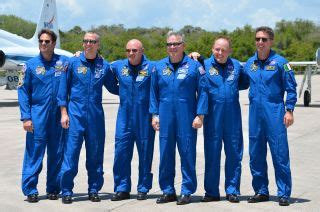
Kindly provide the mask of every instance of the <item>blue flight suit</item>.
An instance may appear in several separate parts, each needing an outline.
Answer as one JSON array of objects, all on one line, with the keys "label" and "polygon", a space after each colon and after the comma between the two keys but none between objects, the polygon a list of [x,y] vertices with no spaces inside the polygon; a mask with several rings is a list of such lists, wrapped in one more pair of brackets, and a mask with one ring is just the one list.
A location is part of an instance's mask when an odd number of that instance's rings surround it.
[{"label": "blue flight suit", "polygon": [[68,137],[65,148],[64,154],[64,158],[61,170],[61,188],[63,196],[72,195],[72,190],[74,186],[73,181],[78,171],[78,164],[81,147],[84,139],[86,150],[86,167],[88,174],[88,193],[98,193],[102,186],[104,181],[103,176],[103,159],[105,139],[105,126],[104,113],[102,105],[102,87],[105,86],[112,94],[118,94],[118,88],[114,77],[107,62],[98,56],[92,61],[86,59],[83,52],[79,57],[74,57],[70,59],[70,63],[67,72],[63,73],[58,96],[59,106],[67,106],[70,123],[69,126]]},{"label": "blue flight suit", "polygon": [[160,187],[164,194],[171,194],[175,193],[174,183],[175,171],[175,154],[177,145],[181,160],[182,183],[181,188],[181,195],[190,195],[196,191],[197,183],[195,166],[196,162],[196,150],[197,130],[192,127],[193,120],[198,115],[202,115],[207,114],[207,106],[206,83],[205,72],[200,63],[184,55],[183,59],[174,69],[174,64],[171,63],[169,57],[164,58],[157,63],[152,75],[152,80],[150,100],[150,113],[155,114],[159,114],[160,126],[160,156],[159,179]]},{"label": "blue flight suit", "polygon": [[119,82],[119,89],[120,103],[118,111],[115,138],[115,154],[113,170],[114,178],[114,192],[131,192],[131,162],[133,154],[134,142],[136,142],[139,158],[139,175],[137,188],[138,192],[142,192],[146,193],[152,188],[152,180],[153,174],[151,173],[154,145],[155,132],[153,129],[151,123],[152,116],[149,112],[151,73],[154,66],[152,62],[148,60],[144,55],[140,64],[136,66],[132,66],[127,59],[117,61],[111,64],[111,68]]},{"label": "blue flight suit", "polygon": [[[293,70],[290,67],[286,59],[271,50],[268,58],[264,62],[258,59],[257,53],[246,62],[245,71],[250,80],[249,101],[250,99],[249,114],[249,143],[250,165],[251,173],[253,177],[252,183],[255,193],[269,195],[268,186],[267,164],[266,160],[267,150],[267,142],[269,145],[275,171],[276,182],[278,189],[278,197],[290,198],[292,184],[290,167],[288,141],[287,136],[287,130],[283,122],[283,118],[285,114],[285,108],[293,110],[297,101],[296,88],[296,83]],[[284,101],[284,95],[285,91],[287,95],[285,104]]]},{"label": "blue flight suit", "polygon": [[220,197],[219,188],[222,139],[224,143],[224,149],[226,157],[225,164],[225,190],[226,194],[240,194],[241,163],[243,152],[243,142],[242,127],[241,112],[239,100],[239,89],[248,89],[249,83],[243,71],[243,68],[239,61],[232,58],[228,58],[225,64],[218,64],[213,55],[204,61],[208,84],[208,113],[204,119],[204,142],[205,164],[205,171],[204,184],[206,195],[213,197]]},{"label": "blue flight suit", "polygon": [[18,86],[18,97],[21,115],[21,121],[27,120],[31,120],[33,125],[33,132],[26,132],[26,147],[24,157],[22,176],[22,192],[26,195],[38,194],[37,185],[38,181],[38,177],[42,169],[42,163],[46,148],[47,146],[47,180],[46,189],[47,193],[60,193],[60,181],[59,174],[63,158],[63,148],[65,141],[65,130],[62,129],[60,122],[61,115],[57,100],[57,95],[59,87],[60,77],[61,73],[65,70],[68,64],[68,57],[53,54],[52,59],[48,62],[40,54],[29,61],[28,60],[21,73]]}]

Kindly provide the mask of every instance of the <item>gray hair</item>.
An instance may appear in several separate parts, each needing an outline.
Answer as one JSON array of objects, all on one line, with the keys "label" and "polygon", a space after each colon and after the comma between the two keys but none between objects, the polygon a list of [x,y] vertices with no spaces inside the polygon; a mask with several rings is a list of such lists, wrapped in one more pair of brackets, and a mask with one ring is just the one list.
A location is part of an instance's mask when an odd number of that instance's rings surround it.
[{"label": "gray hair", "polygon": [[87,31],[85,34],[85,35],[90,34],[92,34],[96,36],[97,41],[100,41],[100,36],[97,32],[93,31]]},{"label": "gray hair", "polygon": [[174,36],[179,37],[181,38],[181,42],[185,43],[185,37],[183,33],[182,32],[172,31],[172,30],[168,32],[167,35],[167,40],[170,36]]}]

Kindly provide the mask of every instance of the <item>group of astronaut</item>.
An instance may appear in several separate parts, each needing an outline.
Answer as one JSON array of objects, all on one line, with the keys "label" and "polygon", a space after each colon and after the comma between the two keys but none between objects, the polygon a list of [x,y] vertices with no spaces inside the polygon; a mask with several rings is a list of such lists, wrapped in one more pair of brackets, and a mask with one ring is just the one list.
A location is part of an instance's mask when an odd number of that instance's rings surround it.
[{"label": "group of astronaut", "polygon": [[[38,34],[40,54],[27,62],[21,73],[18,89],[18,95],[23,127],[27,132],[22,177],[22,190],[28,202],[38,202],[37,184],[45,151],[47,148],[47,179],[46,190],[48,199],[57,200],[61,191],[62,203],[68,204],[72,203],[74,179],[77,174],[80,151],[84,140],[86,151],[86,167],[88,175],[88,199],[94,202],[101,201],[99,194],[104,182],[103,169],[105,134],[105,122],[102,104],[102,89],[104,85],[111,94],[119,95],[120,101],[116,124],[114,162],[113,166],[114,182],[114,194],[110,200],[118,201],[130,198],[131,186],[131,162],[135,142],[139,157],[139,175],[137,189],[137,200],[144,200],[152,186],[153,175],[151,171],[154,148],[155,131],[159,131],[160,158],[159,175],[159,184],[163,194],[156,200],[158,204],[176,201],[178,205],[188,204],[197,187],[196,156],[197,129],[203,126],[204,134],[205,169],[204,186],[205,194],[200,201],[205,202],[220,201],[219,184],[222,141],[226,157],[225,164],[225,184],[226,200],[235,203],[239,202],[241,169],[243,150],[243,140],[239,90],[250,88],[249,93],[249,148],[251,173],[253,177],[252,184],[255,194],[248,199],[249,203],[269,201],[267,165],[266,158],[268,142],[272,156],[278,190],[279,205],[286,206],[290,204],[291,189],[292,185],[290,168],[287,129],[293,122],[293,112],[296,101],[296,84],[293,71],[287,60],[274,52],[271,48],[274,37],[272,29],[268,27],[258,27],[255,36],[257,51],[243,66],[238,60],[231,58],[231,42],[228,37],[220,36],[213,43],[211,57],[203,61],[197,53],[185,54],[185,43],[183,33],[169,31],[166,42],[168,57],[156,62],[150,61],[144,54],[143,44],[135,38],[127,42],[126,49],[127,58],[109,64],[98,53],[100,38],[96,32],[86,32],[83,41],[83,52],[71,58],[54,54],[56,36],[51,30],[43,30]],[[180,156],[182,179],[180,195],[178,199],[174,186],[176,145]]]}]

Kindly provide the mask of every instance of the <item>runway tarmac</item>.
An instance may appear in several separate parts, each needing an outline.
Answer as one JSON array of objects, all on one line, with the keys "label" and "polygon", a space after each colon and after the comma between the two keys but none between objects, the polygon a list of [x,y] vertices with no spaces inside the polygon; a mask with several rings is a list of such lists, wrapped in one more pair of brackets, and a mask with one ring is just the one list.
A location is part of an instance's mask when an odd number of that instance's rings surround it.
[{"label": "runway tarmac", "polygon": [[[320,211],[319,201],[320,191],[320,169],[318,163],[320,159],[320,121],[320,75],[312,76],[312,96],[310,107],[303,107],[303,98],[299,98],[294,112],[295,122],[293,126],[288,129],[289,145],[290,150],[293,187],[290,207],[280,207],[277,202],[274,174],[270,151],[268,151],[269,179],[269,189],[272,201],[262,203],[250,204],[245,200],[254,193],[251,184],[251,176],[249,168],[248,143],[248,106],[247,91],[242,91],[240,97],[242,110],[244,142],[244,154],[243,159],[240,203],[232,204],[225,200],[224,185],[224,153],[222,153],[220,192],[223,201],[217,202],[203,203],[199,201],[204,192],[203,186],[204,170],[204,157],[202,128],[198,131],[197,154],[197,170],[198,188],[192,199],[191,205],[177,206],[175,202],[159,205],[155,203],[156,199],[161,193],[158,183],[159,147],[157,138],[155,142],[154,160],[152,170],[154,175],[153,182],[153,187],[149,194],[149,199],[144,201],[136,201],[136,188],[138,172],[138,162],[136,149],[132,163],[132,184],[131,199],[118,202],[110,201],[113,190],[113,177],[112,170],[114,154],[114,140],[115,124],[118,105],[118,97],[110,94],[105,91],[103,101],[103,106],[105,111],[106,133],[106,140],[104,166],[105,183],[101,191],[102,201],[97,203],[93,203],[87,200],[87,176],[85,166],[85,152],[83,147],[80,158],[79,167],[79,172],[75,179],[74,202],[70,205],[63,205],[60,198],[58,201],[46,200],[45,195],[46,161],[44,161],[43,169],[40,175],[38,187],[40,194],[40,202],[32,204],[27,202],[21,191],[21,173],[25,142],[25,133],[19,120],[20,116],[17,99],[17,92],[4,90],[4,86],[0,88],[0,133],[1,137],[0,146],[0,211],[78,211],[196,211],[298,211]],[[179,156],[177,153],[176,175],[175,182],[177,193],[180,193],[181,177]],[[302,78],[300,74],[296,78],[299,88]]]}]

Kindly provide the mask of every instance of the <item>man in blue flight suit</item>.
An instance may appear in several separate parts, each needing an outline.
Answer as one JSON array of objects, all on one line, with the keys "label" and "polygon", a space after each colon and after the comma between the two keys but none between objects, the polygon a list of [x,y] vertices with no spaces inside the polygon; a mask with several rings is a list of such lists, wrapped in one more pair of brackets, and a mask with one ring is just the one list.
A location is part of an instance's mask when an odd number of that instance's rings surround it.
[{"label": "man in blue flight suit", "polygon": [[222,36],[216,39],[212,47],[213,55],[204,61],[206,73],[208,80],[208,114],[204,119],[204,141],[205,163],[205,175],[204,179],[205,195],[201,200],[203,202],[220,201],[220,197],[219,188],[222,139],[224,143],[224,149],[226,157],[225,164],[225,190],[227,200],[234,203],[239,202],[241,169],[241,164],[243,152],[243,142],[242,127],[241,112],[239,100],[239,89],[248,89],[249,83],[244,73],[242,65],[235,59],[228,57],[231,53],[231,41],[228,37]]},{"label": "man in blue flight suit", "polygon": [[[249,101],[250,99],[249,118],[249,143],[250,165],[251,173],[253,177],[252,183],[255,195],[248,199],[248,203],[255,203],[269,200],[267,165],[266,159],[267,151],[267,142],[269,145],[275,171],[276,182],[278,189],[279,205],[284,206],[289,205],[289,200],[291,193],[292,184],[289,157],[289,152],[287,134],[287,128],[292,125],[294,121],[293,112],[297,99],[296,94],[296,83],[294,73],[286,59],[276,53],[271,49],[274,37],[274,33],[272,29],[268,27],[260,27],[256,29],[255,38],[257,51],[254,56],[249,59],[245,66],[245,71],[249,78],[250,82]],[[286,100],[284,104],[284,94],[286,91]]]},{"label": "man in blue flight suit", "polygon": [[139,158],[139,176],[137,189],[138,191],[137,200],[146,200],[148,191],[152,188],[152,175],[151,170],[153,155],[155,132],[151,125],[152,115],[148,113],[149,108],[151,73],[153,67],[153,63],[147,59],[143,53],[144,49],[142,43],[136,39],[132,39],[127,43],[126,48],[127,59],[117,61],[111,64],[111,68],[117,79],[118,78],[120,102],[117,119],[115,141],[115,154],[113,170],[114,176],[114,191],[116,192],[110,200],[117,201],[130,198],[131,182],[131,162],[133,154],[134,142],[136,142]]},{"label": "man in blue flight suit", "polygon": [[63,128],[69,128],[68,137],[65,148],[64,154],[64,158],[61,170],[61,180],[62,202],[66,204],[72,203],[72,190],[74,186],[73,180],[78,171],[78,164],[81,147],[84,139],[86,150],[86,167],[88,174],[88,191],[89,199],[93,202],[99,202],[100,200],[98,193],[102,186],[104,181],[103,174],[103,160],[105,137],[105,127],[104,114],[102,106],[102,87],[105,86],[111,93],[116,94],[119,92],[116,80],[111,72],[109,64],[104,60],[97,53],[99,46],[99,35],[93,32],[87,32],[84,37],[83,42],[84,52],[78,57],[71,58],[67,71],[63,73],[59,90],[58,99],[58,103],[61,108],[61,123]]},{"label": "man in blue flight suit", "polygon": [[37,188],[38,178],[42,168],[42,163],[46,148],[47,146],[47,184],[46,188],[47,194],[47,198],[51,200],[56,200],[60,191],[60,181],[59,174],[63,157],[63,148],[65,141],[65,133],[60,124],[60,110],[56,99],[58,91],[61,73],[65,70],[68,64],[68,59],[67,57],[54,54],[54,50],[57,37],[55,33],[49,30],[43,29],[38,33],[39,46],[40,54],[36,57],[28,61],[24,67],[19,78],[18,91],[18,96],[21,115],[21,121],[23,121],[23,128],[27,131],[26,140],[26,147],[25,151],[22,175],[22,191],[27,197],[27,202],[38,202],[38,192]]},{"label": "man in blue flight suit", "polygon": [[160,130],[160,155],[159,182],[163,195],[157,199],[157,203],[165,203],[175,201],[177,198],[174,186],[175,168],[175,153],[177,144],[181,160],[182,183],[181,188],[181,195],[177,202],[178,205],[187,204],[191,202],[191,194],[196,191],[197,183],[195,166],[196,160],[196,151],[197,129],[202,126],[203,117],[207,112],[207,96],[205,90],[206,85],[205,72],[200,63],[189,58],[184,52],[185,46],[183,33],[169,31],[167,38],[167,52],[169,56],[156,63],[155,69],[152,74],[152,80],[150,98],[150,111],[153,115],[152,121],[152,125],[155,130]]}]

